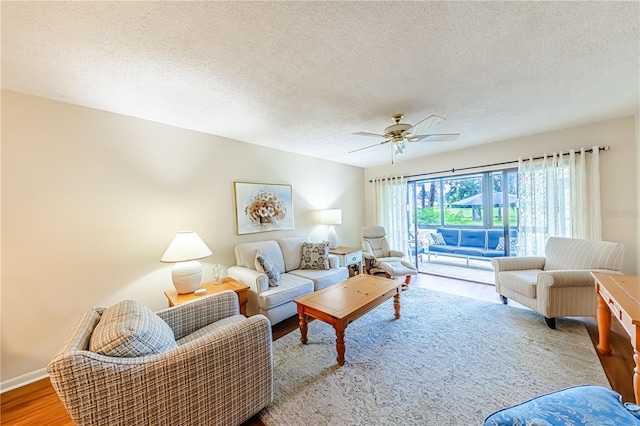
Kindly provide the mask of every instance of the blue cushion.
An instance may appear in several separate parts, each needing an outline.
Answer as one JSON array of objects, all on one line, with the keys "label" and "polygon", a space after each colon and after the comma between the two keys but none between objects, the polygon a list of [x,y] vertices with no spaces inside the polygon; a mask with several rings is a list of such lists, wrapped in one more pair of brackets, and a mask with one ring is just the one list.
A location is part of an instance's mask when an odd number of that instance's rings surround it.
[{"label": "blue cushion", "polygon": [[482,257],[484,249],[480,248],[468,247],[461,246],[461,247],[454,249],[453,253],[455,254],[462,255],[471,256]]},{"label": "blue cushion", "polygon": [[629,403],[623,404],[620,395],[612,390],[597,386],[586,385],[566,389],[538,397],[512,407],[500,410],[485,419],[484,426],[570,426],[587,425],[610,426],[640,426],[640,407]]},{"label": "blue cushion", "polygon": [[[502,257],[506,256],[504,250],[489,250],[491,249],[483,251],[482,256],[485,257],[489,258],[498,257]],[[515,256],[515,252],[514,254],[512,251],[511,256]]]},{"label": "blue cushion", "polygon": [[486,231],[483,229],[462,229],[460,239],[460,246],[465,247],[472,247],[481,249],[485,249],[486,243]]},{"label": "blue cushion", "polygon": [[433,253],[437,252],[442,253],[453,253],[456,248],[456,246],[436,245],[430,245],[429,247],[429,251]]},{"label": "blue cushion", "polygon": [[459,244],[459,238],[460,230],[458,229],[441,228],[437,228],[436,232],[441,233],[447,245],[458,246]]},{"label": "blue cushion", "polygon": [[[500,229],[489,229],[487,232],[487,249],[496,249],[500,237],[504,237],[504,230]],[[510,238],[518,238],[518,230],[510,228],[509,230]],[[514,251],[513,246],[510,251]],[[503,252],[504,255],[504,249]]]}]

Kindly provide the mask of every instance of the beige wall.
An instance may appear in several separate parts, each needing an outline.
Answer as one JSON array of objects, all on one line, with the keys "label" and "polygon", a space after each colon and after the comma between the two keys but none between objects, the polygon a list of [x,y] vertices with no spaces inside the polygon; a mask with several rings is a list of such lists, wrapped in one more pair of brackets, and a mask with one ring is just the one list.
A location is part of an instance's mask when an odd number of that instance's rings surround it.
[{"label": "beige wall", "polygon": [[[366,224],[373,224],[373,211],[370,180],[376,177],[416,174],[448,170],[514,160],[519,157],[538,156],[572,148],[590,147],[594,145],[610,146],[612,150],[600,153],[602,220],[603,239],[623,243],[626,247],[623,271],[629,275],[638,272],[638,247],[640,229],[638,211],[639,201],[638,164],[640,144],[633,116],[619,119],[515,139],[498,142],[487,145],[455,151],[414,160],[365,169]],[[459,172],[463,174],[474,171]]]},{"label": "beige wall", "polygon": [[[234,264],[233,246],[239,242],[297,235],[310,235],[315,239],[323,239],[327,230],[318,224],[317,210],[330,207],[343,209],[343,224],[335,227],[342,244],[360,246],[359,232],[364,220],[363,169],[289,153],[124,116],[10,92],[2,91],[2,237],[1,304],[2,330],[1,377],[3,388],[40,374],[73,325],[80,311],[88,307],[109,305],[123,299],[136,299],[155,310],[167,307],[163,291],[171,288],[170,265],[159,263],[160,257],[177,231],[195,229],[213,251],[213,256],[202,260],[205,280],[212,278],[211,264],[218,263],[227,266]],[[292,184],[295,230],[236,236],[235,231],[233,181]]]},{"label": "beige wall", "polygon": [[636,208],[635,212],[637,228],[636,243],[637,250],[636,253],[636,275],[640,277],[640,224],[637,223],[640,222],[640,106],[635,116],[635,138],[636,154],[635,171],[636,193]]}]

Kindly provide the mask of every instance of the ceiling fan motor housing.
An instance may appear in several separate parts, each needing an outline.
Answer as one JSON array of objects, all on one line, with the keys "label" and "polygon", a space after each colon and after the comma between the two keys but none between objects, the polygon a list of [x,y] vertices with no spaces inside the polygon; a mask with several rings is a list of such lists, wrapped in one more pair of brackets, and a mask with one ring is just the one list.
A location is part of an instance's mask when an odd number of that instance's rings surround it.
[{"label": "ceiling fan motor housing", "polygon": [[385,137],[399,141],[403,139],[408,133],[404,133],[413,126],[403,123],[399,123],[387,127],[384,131],[385,133]]}]

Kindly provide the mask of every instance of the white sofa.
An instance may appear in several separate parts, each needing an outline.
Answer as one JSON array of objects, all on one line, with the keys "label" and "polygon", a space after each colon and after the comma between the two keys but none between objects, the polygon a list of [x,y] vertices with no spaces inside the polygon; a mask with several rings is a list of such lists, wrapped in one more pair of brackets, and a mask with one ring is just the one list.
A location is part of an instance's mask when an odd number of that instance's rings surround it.
[{"label": "white sofa", "polygon": [[[261,314],[266,316],[270,320],[272,325],[297,314],[297,307],[293,300],[298,297],[308,294],[349,278],[348,268],[340,267],[338,257],[334,255],[329,255],[329,269],[324,270],[300,269],[302,257],[302,248],[303,242],[311,242],[307,237],[289,237],[279,239],[237,244],[235,248],[236,265],[228,269],[229,276],[249,286],[247,309],[248,315]],[[280,273],[280,284],[276,287],[270,287],[267,275],[256,270],[255,260],[258,249],[265,254],[273,263]]]},{"label": "white sofa", "polygon": [[595,282],[590,271],[620,274],[625,247],[619,243],[559,237],[550,237],[547,241],[545,251],[546,257],[503,257],[493,258],[491,262],[495,270],[495,288],[505,304],[511,299],[543,315],[548,326],[553,329],[556,327],[555,317],[576,316],[596,316],[596,301]]}]

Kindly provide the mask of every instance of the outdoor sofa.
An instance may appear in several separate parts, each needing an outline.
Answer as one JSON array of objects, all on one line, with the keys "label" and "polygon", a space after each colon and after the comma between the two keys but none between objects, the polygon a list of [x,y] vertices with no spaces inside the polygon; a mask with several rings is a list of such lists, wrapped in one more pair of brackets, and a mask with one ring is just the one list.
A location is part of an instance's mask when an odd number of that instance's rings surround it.
[{"label": "outdoor sofa", "polygon": [[[465,258],[468,266],[469,259],[489,260],[492,258],[506,256],[504,240],[504,231],[501,229],[471,229],[440,227],[435,229],[431,234],[432,237],[428,246],[427,255],[427,260],[431,262],[431,255],[441,255]],[[510,255],[515,255],[518,233],[516,229],[509,229],[510,241]]]}]

